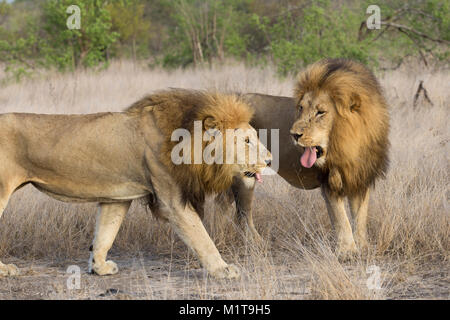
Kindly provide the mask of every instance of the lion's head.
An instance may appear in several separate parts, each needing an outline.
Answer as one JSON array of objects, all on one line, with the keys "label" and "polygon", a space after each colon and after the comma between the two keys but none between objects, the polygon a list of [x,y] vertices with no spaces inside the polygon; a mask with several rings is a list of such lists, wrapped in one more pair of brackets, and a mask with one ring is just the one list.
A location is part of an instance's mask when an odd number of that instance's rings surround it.
[{"label": "lion's head", "polygon": [[[271,162],[271,154],[259,140],[256,131],[249,123],[253,114],[252,109],[235,95],[228,95],[201,91],[174,89],[153,94],[142,99],[129,108],[127,112],[134,112],[145,109],[151,110],[158,126],[163,133],[165,141],[161,150],[161,159],[169,169],[183,191],[185,199],[195,206],[204,201],[205,194],[219,192],[230,188],[233,178],[237,176],[252,178],[261,182],[261,171]],[[188,149],[174,149],[185,139],[172,139],[173,132],[181,129],[189,136]],[[180,162],[174,161],[174,150],[177,157],[181,153],[189,160]]]},{"label": "lion's head", "polygon": [[387,168],[388,137],[389,119],[386,103],[380,86],[374,75],[362,64],[350,60],[338,59],[325,59],[312,65],[299,75],[295,93],[297,101],[297,117],[291,128],[291,134],[295,144],[304,149],[300,162],[305,167],[317,166],[323,170],[331,188],[341,193],[352,194],[374,182],[377,177],[384,174]]},{"label": "lion's head", "polygon": [[[238,175],[244,177],[252,177],[261,182],[261,171],[271,162],[271,155],[264,145],[260,142],[256,131],[249,123],[254,112],[242,101],[233,95],[224,95],[215,93],[205,95],[205,105],[194,117],[198,121],[202,121],[203,125],[203,129],[202,133],[205,137],[203,143],[203,156],[208,165],[214,162],[219,165],[203,167],[204,171],[212,170],[211,174],[214,175],[218,170],[228,177],[224,180],[220,179],[222,181],[230,182],[228,179]],[[209,175],[205,179],[214,181],[214,178]],[[220,186],[216,182],[215,187]]]}]

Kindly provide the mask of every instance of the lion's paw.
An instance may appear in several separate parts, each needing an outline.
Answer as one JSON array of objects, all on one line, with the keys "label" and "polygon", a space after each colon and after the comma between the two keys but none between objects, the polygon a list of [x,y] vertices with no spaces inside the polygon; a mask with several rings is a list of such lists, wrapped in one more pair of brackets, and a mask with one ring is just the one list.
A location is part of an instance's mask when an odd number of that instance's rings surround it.
[{"label": "lion's paw", "polygon": [[358,234],[355,238],[355,240],[360,252],[364,254],[367,254],[369,249],[369,244],[366,237],[364,236],[358,236]]},{"label": "lion's paw", "polygon": [[225,265],[227,266],[215,270],[212,272],[210,272],[211,276],[212,276],[217,279],[235,279],[240,277],[240,271],[238,267],[234,265],[230,264],[231,265]]},{"label": "lion's paw", "polygon": [[248,235],[251,240],[257,245],[263,245],[264,243],[264,241],[262,237],[256,229],[257,228],[252,227],[249,227],[250,234]]},{"label": "lion's paw", "polygon": [[119,269],[118,268],[117,264],[110,260],[109,260],[102,264],[94,263],[93,267],[92,265],[92,270],[95,274],[103,276],[106,275],[112,275],[117,273]]},{"label": "lion's paw", "polygon": [[345,262],[354,260],[358,255],[359,252],[355,243],[353,242],[347,245],[341,245],[336,248],[336,254],[340,262]]},{"label": "lion's paw", "polygon": [[14,264],[10,264],[6,265],[0,263],[0,276],[16,276],[20,274],[20,272],[18,268]]}]

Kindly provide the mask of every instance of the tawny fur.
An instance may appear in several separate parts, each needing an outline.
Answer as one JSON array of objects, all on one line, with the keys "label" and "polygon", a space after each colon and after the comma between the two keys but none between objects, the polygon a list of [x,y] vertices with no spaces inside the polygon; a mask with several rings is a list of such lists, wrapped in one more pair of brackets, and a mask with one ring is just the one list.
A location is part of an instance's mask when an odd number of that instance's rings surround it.
[{"label": "tawny fur", "polygon": [[322,168],[324,181],[328,183],[331,190],[341,195],[349,196],[363,192],[374,183],[377,178],[385,176],[388,166],[388,155],[389,143],[388,139],[389,125],[389,118],[387,106],[381,87],[374,75],[364,65],[350,60],[340,59],[325,59],[311,65],[299,75],[295,90],[295,97],[299,102],[305,93],[324,91],[328,93],[335,105],[337,111],[329,137],[328,153],[325,166]]}]

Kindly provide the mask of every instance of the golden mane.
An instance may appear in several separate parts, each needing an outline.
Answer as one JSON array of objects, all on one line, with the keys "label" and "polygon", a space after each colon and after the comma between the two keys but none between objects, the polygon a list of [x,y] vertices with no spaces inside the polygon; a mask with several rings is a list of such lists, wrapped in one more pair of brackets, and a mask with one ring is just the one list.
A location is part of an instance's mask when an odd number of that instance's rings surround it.
[{"label": "golden mane", "polygon": [[326,91],[335,105],[337,113],[329,138],[328,153],[325,168],[325,176],[330,188],[339,193],[347,195],[355,194],[373,184],[377,178],[385,175],[388,165],[388,153],[389,143],[388,139],[389,125],[389,118],[387,106],[380,84],[370,70],[360,63],[344,59],[325,59],[313,64],[299,75],[295,91],[296,98],[300,101],[306,92]]},{"label": "golden mane", "polygon": [[[212,92],[176,89],[159,92],[146,96],[129,107],[126,112],[139,115],[145,112],[151,111],[158,127],[164,135],[164,142],[161,152],[161,160],[169,169],[178,183],[182,187],[184,200],[192,205],[202,215],[201,205],[204,201],[206,194],[221,192],[231,187],[233,176],[231,164],[193,164],[184,164],[176,165],[172,162],[171,155],[172,149],[178,142],[170,140],[173,131],[180,128],[188,130],[193,138],[194,121],[203,121],[202,131],[205,131],[205,120],[209,118],[214,124],[215,128],[219,129],[224,134],[226,129],[236,128],[243,123],[249,123],[253,114],[252,109],[235,95],[228,95]],[[207,143],[207,142],[203,142],[203,149]]]}]

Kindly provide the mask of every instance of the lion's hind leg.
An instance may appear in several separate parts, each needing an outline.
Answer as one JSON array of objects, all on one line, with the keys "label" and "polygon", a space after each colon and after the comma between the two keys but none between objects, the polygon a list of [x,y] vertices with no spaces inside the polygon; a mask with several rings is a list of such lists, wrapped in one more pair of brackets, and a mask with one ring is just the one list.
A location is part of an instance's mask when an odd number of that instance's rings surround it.
[{"label": "lion's hind leg", "polygon": [[[3,184],[1,180],[0,183],[0,219],[5,209],[10,197],[14,191],[20,184],[9,186],[4,183]],[[19,270],[15,265],[11,264],[6,265],[4,264],[0,261],[0,276],[15,276],[19,274]]]},{"label": "lion's hind leg", "polygon": [[[12,264],[6,264],[8,265],[3,264],[0,260],[0,277],[3,276],[15,276],[19,274],[19,270],[16,266]],[[0,196],[0,219],[2,215],[5,209],[8,202],[9,196]]]},{"label": "lion's hind leg", "polygon": [[118,272],[118,266],[112,261],[106,261],[106,256],[112,245],[122,223],[124,217],[130,207],[131,201],[126,202],[116,203],[101,203],[99,206],[99,211],[97,217],[95,235],[91,252],[91,256],[89,262],[89,272],[98,274],[99,275],[110,275]]}]

